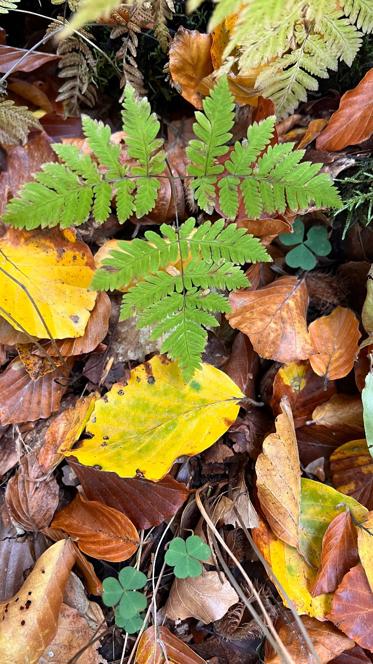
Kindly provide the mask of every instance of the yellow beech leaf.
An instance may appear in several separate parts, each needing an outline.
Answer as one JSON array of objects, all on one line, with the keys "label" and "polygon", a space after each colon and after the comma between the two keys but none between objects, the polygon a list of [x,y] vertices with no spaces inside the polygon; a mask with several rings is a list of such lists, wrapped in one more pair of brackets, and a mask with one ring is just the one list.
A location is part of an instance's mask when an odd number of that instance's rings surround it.
[{"label": "yellow beech leaf", "polygon": [[367,514],[365,519],[358,528],[358,548],[359,556],[371,589],[373,593],[373,510]]},{"label": "yellow beech leaf", "polygon": [[324,620],[331,607],[332,599],[332,594],[323,594],[316,597],[311,596],[310,592],[318,571],[307,564],[296,549],[276,538],[262,521],[259,526],[252,531],[255,543],[270,566],[274,575],[274,582],[279,593],[283,600],[285,606],[289,606],[285,596],[283,590],[294,604],[298,615],[306,614],[319,620]]},{"label": "yellow beech leaf", "polygon": [[299,550],[309,564],[317,568],[320,564],[322,543],[322,539],[328,526],[336,516],[347,509],[350,509],[352,515],[356,520],[360,521],[364,519],[367,513],[367,509],[353,498],[339,492],[335,489],[323,483],[304,478],[302,479],[300,529],[300,541]]},{"label": "yellow beech leaf", "polygon": [[301,473],[297,443],[292,414],[289,402],[286,398],[281,400],[281,408],[282,412],[275,420],[276,432],[268,435],[263,442],[263,451],[258,457],[255,468],[257,477],[257,488],[259,501],[264,514],[274,533],[290,545],[296,547],[298,543],[299,517],[300,509],[301,483]]},{"label": "yellow beech leaf", "polygon": [[115,472],[122,477],[144,477],[155,482],[165,476],[177,458],[184,455],[195,455],[212,445],[235,421],[239,410],[238,400],[244,396],[235,383],[223,372],[208,364],[203,364],[190,383],[185,383],[177,363],[171,362],[164,356],[157,356],[132,370],[127,386],[115,384],[107,394],[96,402],[94,411],[86,428],[92,438],[83,440],[80,447],[64,454],[74,456],[83,464],[89,466],[99,466],[102,470]]},{"label": "yellow beech leaf", "polygon": [[61,339],[82,336],[95,303],[97,293],[88,290],[93,275],[94,263],[92,254],[85,243],[78,241],[71,230],[26,231],[11,229],[0,239],[0,297],[1,305],[0,314],[15,328],[36,337]]}]

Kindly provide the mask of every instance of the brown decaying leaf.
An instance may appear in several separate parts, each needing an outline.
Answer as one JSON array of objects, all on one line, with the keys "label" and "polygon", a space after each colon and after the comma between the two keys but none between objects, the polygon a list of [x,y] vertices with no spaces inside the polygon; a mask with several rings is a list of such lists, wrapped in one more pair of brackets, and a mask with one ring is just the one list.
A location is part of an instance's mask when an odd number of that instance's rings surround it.
[{"label": "brown decaying leaf", "polygon": [[[333,624],[326,622],[321,622],[314,618],[307,616],[299,616],[312,642],[319,659],[319,664],[326,664],[334,657],[353,647],[354,642],[336,629]],[[287,615],[285,620],[282,620],[280,624],[276,624],[276,630],[282,642],[295,663],[298,664],[309,664],[312,658],[308,647],[296,624],[291,621],[291,616]],[[265,664],[282,664],[282,657],[273,651],[265,657]]]},{"label": "brown decaying leaf", "polygon": [[191,648],[180,639],[173,634],[164,626],[157,627],[152,625],[141,636],[136,653],[135,664],[165,664],[168,660],[174,664],[206,664],[204,660],[191,650]]},{"label": "brown decaying leaf", "polygon": [[370,510],[373,510],[373,460],[369,452],[365,439],[360,439],[347,442],[335,450],[330,458],[330,466],[333,485],[339,491],[353,497]]},{"label": "brown decaying leaf", "polygon": [[85,648],[83,653],[79,657],[79,664],[105,664],[105,661],[97,650],[100,646],[100,641],[96,640],[87,647],[87,644],[96,637],[97,628],[92,627],[84,616],[81,615],[78,610],[63,603],[59,614],[58,621],[57,632],[52,641],[47,647],[39,660],[38,664],[62,664],[73,658],[81,649]]},{"label": "brown decaying leaf", "polygon": [[20,97],[27,102],[27,106],[34,106],[43,110],[47,113],[51,113],[54,109],[54,105],[41,87],[35,83],[12,76],[8,84],[7,89],[11,91],[16,97]]},{"label": "brown decaying leaf", "polygon": [[97,470],[91,467],[87,467],[69,459],[69,463],[78,477],[87,498],[91,500],[96,500],[125,514],[135,525],[139,529],[147,529],[168,520],[175,514],[188,498],[189,492],[185,485],[178,482],[168,475],[157,483],[142,479],[124,479],[114,473]]},{"label": "brown decaying leaf", "polygon": [[312,368],[317,375],[326,377],[331,380],[343,378],[351,371],[358,351],[358,343],[361,336],[359,329],[359,322],[352,310],[342,307],[337,307],[331,314],[317,319],[310,324],[309,329],[310,338],[315,352],[309,359]]},{"label": "brown decaying leaf", "polygon": [[312,423],[326,427],[333,428],[341,426],[350,431],[350,436],[359,435],[364,432],[363,421],[363,413],[362,404],[360,396],[350,396],[346,394],[337,394],[321,405],[316,407],[312,414]]},{"label": "brown decaying leaf", "polygon": [[284,398],[281,403],[282,413],[275,419],[276,433],[270,434],[266,437],[263,443],[263,451],[258,457],[255,468],[257,479],[257,488],[258,496],[262,510],[275,535],[290,545],[295,547],[298,545],[301,484],[300,480],[301,474],[297,443],[291,409],[288,401]]},{"label": "brown decaying leaf", "polygon": [[286,276],[279,279],[258,290],[252,291],[248,290],[235,292],[230,295],[230,303],[232,307],[232,313],[226,315],[232,328],[237,328],[248,336],[255,350],[261,357],[287,363],[308,358],[312,351],[306,324],[306,316],[308,301],[307,287],[304,280],[300,281],[295,277]]},{"label": "brown decaying leaf", "polygon": [[372,660],[364,651],[360,646],[354,646],[353,648],[333,659],[328,664],[371,664]]},{"label": "brown decaying leaf", "polygon": [[321,560],[321,565],[311,591],[312,596],[333,592],[341,582],[345,574],[354,566],[359,562],[357,546],[357,536],[356,529],[352,521],[350,511],[340,513],[331,521],[323,537],[322,543]]},{"label": "brown decaying leaf", "polygon": [[0,424],[6,424],[28,422],[47,418],[54,412],[58,410],[62,397],[68,386],[68,377],[73,362],[69,359],[65,360],[65,365],[35,381],[31,379],[20,360],[16,357],[0,376]]},{"label": "brown decaying leaf", "polygon": [[344,577],[334,594],[331,611],[327,617],[341,630],[363,648],[373,652],[373,632],[372,628],[373,620],[373,594],[370,588],[362,565],[358,564],[349,571]]},{"label": "brown decaying leaf", "polygon": [[184,619],[192,617],[207,624],[223,617],[229,608],[238,601],[238,597],[235,591],[227,580],[221,581],[222,575],[214,571],[209,572],[205,572],[199,577],[184,579],[175,579],[171,588],[165,609],[167,617],[173,620]]},{"label": "brown decaying leaf", "polygon": [[307,361],[291,363],[280,368],[277,372],[273,382],[273,392],[270,404],[275,415],[280,412],[280,402],[282,397],[286,396],[290,403],[296,428],[303,426],[310,418],[315,407],[320,404],[328,400],[335,392],[335,385],[333,381],[328,381],[316,375]]},{"label": "brown decaying leaf", "polygon": [[5,426],[7,427],[0,427],[0,478],[2,477],[18,463],[20,454],[17,443],[17,437],[16,433],[13,429],[13,427]]},{"label": "brown decaying leaf", "polygon": [[57,513],[51,525],[54,528],[61,529],[77,541],[77,544],[81,551],[95,558],[112,562],[120,562],[128,559],[136,552],[139,542],[139,535],[133,523],[122,513],[97,501],[89,501],[78,493],[73,501],[66,507]]},{"label": "brown decaying leaf", "polygon": [[36,347],[33,343],[28,344],[23,344],[17,345],[18,356],[24,367],[27,373],[33,381],[36,381],[64,365],[64,361],[63,358],[55,358],[51,359],[45,355],[41,356],[35,355],[33,352]]},{"label": "brown decaying leaf", "polygon": [[45,472],[39,465],[35,452],[31,452],[21,459],[18,471],[9,481],[6,490],[5,498],[7,507],[14,522],[26,531],[37,531],[49,526],[58,505],[59,497],[59,487],[53,475],[45,476]]},{"label": "brown decaying leaf", "polygon": [[70,450],[74,444],[79,438],[93,410],[97,395],[96,393],[88,396],[79,398],[73,406],[58,414],[51,423],[45,434],[44,442],[38,453],[38,460],[44,471],[47,472],[55,468],[64,457],[62,451],[58,452],[59,449],[64,450]]},{"label": "brown decaying leaf", "polygon": [[193,105],[197,108],[202,108],[202,99],[208,92],[208,87],[203,83],[203,79],[213,72],[213,67],[210,52],[212,41],[211,35],[202,33],[196,30],[189,30],[181,26],[176,33],[172,41],[169,52],[169,70],[173,82],[180,90],[182,96]]},{"label": "brown decaying leaf", "polygon": [[323,118],[316,118],[318,119],[311,120],[302,138],[298,144],[296,149],[303,149],[313,142],[314,139],[318,137],[327,124],[327,120]]},{"label": "brown decaying leaf", "polygon": [[235,338],[232,347],[231,355],[225,364],[221,367],[240,388],[245,395],[253,399],[255,398],[255,381],[259,368],[260,361],[258,356],[255,352],[247,336],[239,332]]},{"label": "brown decaying leaf", "polygon": [[64,540],[53,545],[39,558],[30,574],[17,594],[8,601],[1,604],[0,641],[0,661],[15,664],[37,664],[45,649],[53,639],[57,631],[59,614],[62,602],[64,590],[75,559],[71,542]]},{"label": "brown decaying leaf", "polygon": [[25,333],[15,330],[4,318],[0,317],[0,343],[3,344],[13,346],[20,344],[26,344],[36,339],[34,337],[30,336]]},{"label": "brown decaying leaf", "polygon": [[342,96],[338,110],[332,115],[327,126],[317,139],[316,146],[318,150],[336,151],[341,150],[347,146],[358,144],[370,138],[373,131],[373,68],[366,73],[364,77],[354,89],[348,91]]},{"label": "brown decaying leaf", "polygon": [[[59,60],[61,56],[50,53],[45,53],[36,51],[30,52],[26,49],[18,48],[6,45],[0,45],[0,73],[7,73],[11,68],[14,73],[16,71],[29,72],[33,71],[44,65],[44,64]],[[26,58],[19,62],[22,57],[26,55],[27,54]]]}]

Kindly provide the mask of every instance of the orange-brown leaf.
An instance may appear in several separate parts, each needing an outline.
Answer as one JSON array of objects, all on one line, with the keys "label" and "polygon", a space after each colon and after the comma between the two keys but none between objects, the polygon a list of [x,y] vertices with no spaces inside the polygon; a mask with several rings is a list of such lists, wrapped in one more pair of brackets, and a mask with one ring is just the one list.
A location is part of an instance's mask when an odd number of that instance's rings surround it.
[{"label": "orange-brown leaf", "polygon": [[357,440],[353,440],[342,445],[333,452],[330,458],[330,465],[333,485],[339,491],[353,497],[370,510],[373,510],[373,460],[369,452],[365,438]]},{"label": "orange-brown leaf", "polygon": [[[301,616],[300,618],[311,640],[319,659],[319,664],[326,664],[333,658],[354,646],[354,642],[336,629],[333,624],[326,622],[321,622],[315,618],[307,616]],[[288,615],[286,620],[282,621],[280,625],[276,624],[276,629],[281,640],[293,660],[297,664],[309,664],[312,659],[309,649],[296,623],[291,621]],[[282,664],[282,658],[276,653],[272,653],[265,658],[265,664]]]},{"label": "orange-brown leaf", "polygon": [[45,649],[53,639],[57,631],[59,614],[65,588],[71,569],[74,564],[75,558],[71,542],[64,540],[53,545],[40,557],[18,593],[10,600],[0,605],[1,618],[0,625],[0,661],[5,663],[20,664],[37,664]]},{"label": "orange-brown leaf", "polygon": [[297,443],[291,409],[289,403],[284,399],[281,403],[282,413],[276,419],[276,433],[270,434],[266,437],[263,443],[263,451],[257,459],[255,468],[256,472],[258,496],[262,510],[275,535],[288,544],[294,547],[298,546],[301,485],[301,474]]},{"label": "orange-brown leaf", "polygon": [[279,279],[258,290],[252,291],[241,291],[231,294],[230,301],[233,310],[227,317],[231,326],[247,334],[255,350],[261,357],[287,363],[308,358],[312,351],[306,324],[306,315],[308,303],[308,295],[305,281],[300,281],[295,277],[286,276]]},{"label": "orange-brown leaf", "polygon": [[320,376],[324,376],[330,379],[340,379],[347,375],[352,369],[358,350],[358,343],[361,336],[359,329],[359,322],[352,310],[342,307],[337,307],[331,314],[317,319],[309,325],[309,333],[315,354],[311,355],[310,359],[310,363],[315,373]]},{"label": "orange-brown leaf", "polygon": [[312,414],[312,422],[325,427],[334,428],[341,426],[350,431],[351,435],[359,435],[364,432],[363,421],[363,413],[362,404],[360,396],[352,396],[345,394],[336,394],[323,404],[315,408]]},{"label": "orange-brown leaf", "polygon": [[369,586],[367,578],[362,565],[358,564],[349,571],[344,577],[334,594],[331,610],[328,617],[336,626],[359,645],[363,648],[373,652],[373,594]]},{"label": "orange-brown leaf", "polygon": [[211,35],[180,27],[176,33],[169,50],[169,70],[173,81],[180,90],[182,96],[193,105],[197,108],[202,108],[202,99],[208,92],[208,87],[203,83],[203,79],[211,74],[213,70],[210,51],[212,41]]},{"label": "orange-brown leaf", "polygon": [[373,131],[373,68],[371,68],[357,86],[353,89],[348,91],[342,96],[338,110],[332,115],[327,126],[318,138],[316,144],[317,150],[332,151],[341,150],[350,145],[354,145],[369,139]]},{"label": "orange-brown leaf", "polygon": [[357,535],[356,530],[353,524],[350,512],[346,511],[339,514],[331,521],[323,537],[322,543],[321,560],[321,565],[311,591],[312,596],[333,592],[342,580],[345,574],[355,565],[359,562],[357,547]]},{"label": "orange-brown leaf", "polygon": [[173,664],[206,664],[204,660],[191,650],[191,648],[180,639],[170,632],[170,630],[163,626],[158,627],[151,626],[141,636],[136,653],[135,664],[164,664],[169,661]]},{"label": "orange-brown leaf", "polygon": [[128,559],[136,552],[139,542],[139,535],[133,523],[123,514],[119,511],[95,501],[89,501],[78,493],[74,500],[66,507],[56,514],[51,526],[62,530],[76,540],[81,551],[95,558],[112,562],[120,562]]},{"label": "orange-brown leaf", "polygon": [[49,526],[58,505],[59,497],[59,487],[53,475],[45,476],[45,472],[38,463],[35,452],[32,452],[22,458],[17,473],[9,480],[6,491],[6,504],[13,521],[26,531],[37,531]]},{"label": "orange-brown leaf", "polygon": [[28,52],[28,50],[6,45],[0,45],[0,73],[7,73],[11,68],[14,73],[16,71],[29,72],[33,71],[48,63],[59,60],[61,56],[54,54],[37,51]]}]

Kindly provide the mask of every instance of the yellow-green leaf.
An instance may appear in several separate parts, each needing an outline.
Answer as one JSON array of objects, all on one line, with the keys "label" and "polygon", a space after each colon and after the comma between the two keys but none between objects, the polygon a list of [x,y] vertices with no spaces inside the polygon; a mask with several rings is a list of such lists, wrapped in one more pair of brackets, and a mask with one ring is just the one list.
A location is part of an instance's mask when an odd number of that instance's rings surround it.
[{"label": "yellow-green leaf", "polygon": [[366,517],[367,509],[353,498],[337,491],[333,488],[323,483],[308,479],[302,479],[301,504],[300,529],[300,551],[308,563],[316,568],[320,565],[321,549],[323,536],[331,521],[339,514],[349,508],[354,518],[360,521]]},{"label": "yellow-green leaf", "polygon": [[195,455],[212,445],[229,427],[235,420],[239,411],[238,400],[244,396],[235,383],[223,372],[208,364],[203,364],[190,383],[185,383],[177,363],[168,361],[164,356],[155,356],[150,361],[136,367],[132,372],[127,387],[117,383],[102,399],[97,401],[87,429],[92,438],[83,440],[80,448],[64,454],[76,456],[82,464],[101,467],[104,471],[112,471],[123,477],[141,476],[154,481],[161,480],[177,458],[184,455]]},{"label": "yellow-green leaf", "polygon": [[370,587],[373,593],[373,510],[367,514],[366,518],[358,528],[358,548],[359,556],[368,580]]},{"label": "yellow-green leaf", "polygon": [[285,594],[294,604],[298,615],[306,614],[319,620],[324,620],[331,607],[332,599],[332,594],[323,594],[313,598],[309,590],[312,586],[318,572],[307,564],[296,549],[286,544],[274,536],[262,521],[258,528],[253,529],[253,536],[256,544],[271,568],[274,576],[274,582],[279,593],[283,600],[285,606],[289,606]]},{"label": "yellow-green leaf", "polygon": [[10,229],[0,240],[0,314],[16,329],[36,337],[45,338],[52,337],[56,339],[79,337],[83,335],[96,299],[96,292],[88,290],[93,274],[94,263],[92,254],[85,243],[78,241],[71,230],[25,231]]}]

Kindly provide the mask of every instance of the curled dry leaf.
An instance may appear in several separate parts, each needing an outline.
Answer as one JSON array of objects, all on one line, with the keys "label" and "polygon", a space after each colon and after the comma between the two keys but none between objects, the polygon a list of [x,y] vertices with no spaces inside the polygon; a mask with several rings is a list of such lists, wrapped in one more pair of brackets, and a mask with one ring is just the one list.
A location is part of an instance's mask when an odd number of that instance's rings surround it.
[{"label": "curled dry leaf", "polygon": [[64,540],[53,545],[39,558],[30,574],[17,594],[8,601],[0,605],[1,616],[0,629],[0,661],[15,664],[37,664],[45,649],[55,636],[58,626],[58,619],[63,597],[64,589],[75,560],[74,551],[70,541]]},{"label": "curled dry leaf", "polygon": [[232,328],[237,328],[248,336],[255,350],[261,357],[287,363],[308,358],[312,352],[312,348],[307,330],[306,317],[308,302],[307,288],[304,280],[300,281],[295,277],[283,277],[260,289],[253,291],[249,290],[236,292],[230,295],[230,303],[232,307],[232,313],[226,315]]},{"label": "curled dry leaf", "polygon": [[273,392],[270,404],[275,415],[280,412],[280,402],[283,397],[288,397],[293,415],[295,427],[301,427],[311,418],[312,413],[316,406],[328,400],[335,392],[335,385],[333,381],[327,381],[314,373],[308,361],[301,362],[293,362],[282,367],[278,370],[273,382]]},{"label": "curled dry leaf", "polygon": [[90,500],[96,500],[125,514],[135,525],[139,529],[147,529],[168,520],[175,514],[188,498],[189,491],[185,486],[168,475],[156,483],[141,478],[125,479],[120,477],[115,473],[110,473],[102,471],[76,463],[71,459],[69,463],[78,477],[86,497]]},{"label": "curled dry leaf", "polygon": [[358,351],[358,343],[361,336],[359,329],[359,322],[352,310],[342,307],[337,307],[331,314],[317,319],[309,325],[310,338],[315,352],[309,359],[312,368],[318,376],[324,376],[331,380],[343,378],[351,371]]},{"label": "curled dry leaf", "polygon": [[327,126],[322,132],[318,138],[316,144],[317,150],[336,151],[341,150],[350,145],[358,144],[370,138],[373,131],[373,69],[370,69],[357,86],[353,89],[348,91],[342,96],[338,110],[332,115]]},{"label": "curled dry leaf", "polygon": [[64,454],[75,457],[85,465],[99,465],[103,470],[113,471],[124,477],[142,476],[155,481],[165,476],[176,459],[182,455],[194,455],[209,447],[224,433],[235,420],[239,411],[238,400],[244,395],[228,376],[211,365],[205,364],[195,372],[193,380],[189,383],[185,383],[177,363],[171,362],[163,356],[156,356],[132,370],[127,385],[115,384],[107,394],[96,402],[94,411],[86,430],[93,436],[83,441],[79,448]]},{"label": "curled dry leaf", "polygon": [[316,575],[316,570],[308,564],[295,548],[288,545],[276,538],[262,520],[258,528],[254,528],[252,532],[255,543],[271,568],[273,575],[273,581],[283,601],[284,605],[288,606],[286,595],[293,603],[299,615],[306,614],[319,620],[323,621],[331,605],[331,596],[327,594],[312,597],[309,590],[314,582]]},{"label": "curled dry leaf", "polygon": [[72,364],[72,360],[66,359],[64,366],[36,380],[31,379],[21,361],[17,358],[11,362],[0,376],[0,424],[7,424],[29,422],[48,417],[54,412],[58,410],[62,397],[68,386],[68,378]]},{"label": "curled dry leaf", "polygon": [[59,488],[56,480],[53,475],[46,476],[44,471],[40,466],[37,460],[36,454],[32,452],[22,458],[17,473],[8,481],[5,497],[7,507],[13,521],[25,531],[36,531],[41,530],[49,525],[57,508],[59,499]]},{"label": "curled dry leaf", "polygon": [[64,457],[62,451],[58,452],[59,449],[64,450],[70,450],[74,444],[79,438],[93,410],[98,394],[92,394],[88,396],[79,398],[73,406],[58,414],[49,426],[45,434],[44,442],[38,453],[38,460],[44,471],[47,472],[54,469]]},{"label": "curled dry leaf", "polygon": [[362,522],[358,525],[358,549],[360,560],[364,569],[368,582],[373,594],[373,512],[370,512]]},{"label": "curled dry leaf", "polygon": [[301,474],[297,443],[291,409],[288,401],[284,398],[281,402],[282,413],[276,418],[276,433],[270,434],[266,437],[263,443],[263,451],[258,457],[255,468],[256,472],[258,496],[262,510],[275,535],[290,545],[296,547],[299,539],[299,525],[301,482]]},{"label": "curled dry leaf", "polygon": [[17,329],[40,338],[53,338],[78,337],[83,335],[96,299],[96,293],[87,289],[92,280],[94,264],[93,257],[87,245],[77,239],[71,230],[25,231],[10,229],[0,240],[0,292],[2,304],[1,315]]},{"label": "curled dry leaf", "polygon": [[66,507],[57,513],[52,523],[52,528],[61,529],[77,541],[77,544],[81,551],[95,558],[112,562],[120,562],[128,559],[136,552],[139,542],[139,535],[133,523],[123,514],[119,511],[95,501],[89,501],[78,493],[74,500]]},{"label": "curled dry leaf", "polygon": [[208,87],[204,79],[212,73],[213,67],[210,52],[212,41],[211,35],[202,33],[196,30],[189,30],[180,26],[173,39],[169,51],[169,70],[173,82],[178,88],[182,96],[193,105],[197,108],[202,109],[202,99],[208,92]]},{"label": "curled dry leaf", "polygon": [[157,627],[151,626],[141,636],[136,653],[135,664],[165,664],[168,660],[174,664],[205,664],[205,660],[200,657],[186,644],[180,639],[173,634],[164,626]]},{"label": "curled dry leaf", "polygon": [[342,631],[359,645],[363,648],[373,652],[373,632],[372,628],[373,620],[373,594],[370,588],[363,566],[359,563],[349,571],[344,577],[334,594],[331,611],[327,617]]},{"label": "curled dry leaf", "polygon": [[[315,651],[319,659],[319,664],[327,664],[332,658],[337,656],[354,646],[354,642],[336,629],[333,624],[326,622],[321,622],[308,616],[302,616],[301,620],[312,642]],[[309,664],[312,659],[309,649],[296,623],[291,620],[292,616],[287,616],[286,620],[282,620],[280,624],[276,624],[276,629],[281,640],[290,655],[296,664]],[[282,658],[276,653],[272,652],[270,655],[265,657],[265,664],[282,664]]]},{"label": "curled dry leaf", "polygon": [[227,580],[221,581],[222,575],[214,571],[209,572],[205,572],[199,577],[184,579],[175,579],[172,586],[166,605],[165,610],[167,617],[172,620],[185,619],[192,617],[207,624],[223,617],[229,608],[229,607],[238,602],[238,597],[235,591]]},{"label": "curled dry leaf", "polygon": [[330,458],[330,464],[332,480],[334,487],[342,493],[352,496],[362,504],[369,510],[373,510],[373,461],[368,449],[365,438],[348,442],[337,448],[332,454]]},{"label": "curled dry leaf", "polygon": [[360,396],[350,396],[346,394],[335,394],[327,401],[321,405],[316,407],[312,414],[312,423],[333,429],[339,427],[343,427],[346,433],[352,436],[360,435],[364,432],[363,417],[363,409]]},{"label": "curled dry leaf", "polygon": [[352,498],[344,495],[327,485],[317,481],[304,478],[302,480],[301,505],[300,530],[300,543],[299,550],[307,562],[316,568],[320,566],[322,543],[323,537],[328,526],[336,516],[347,509],[351,511],[353,518],[359,521],[365,518],[367,512],[366,508]]},{"label": "curled dry leaf", "polygon": [[9,46],[7,45],[0,45],[0,73],[7,73],[10,69],[14,72],[18,71],[27,72],[31,72],[48,63],[59,60],[61,56],[54,54],[35,51],[29,52],[28,50]]},{"label": "curled dry leaf", "polygon": [[331,522],[326,530],[322,541],[321,560],[321,565],[314,584],[311,591],[312,595],[316,596],[323,593],[330,593],[334,591],[342,580],[345,573],[359,561],[357,547],[357,538],[356,529],[352,521],[350,511],[345,511],[335,517]]}]

